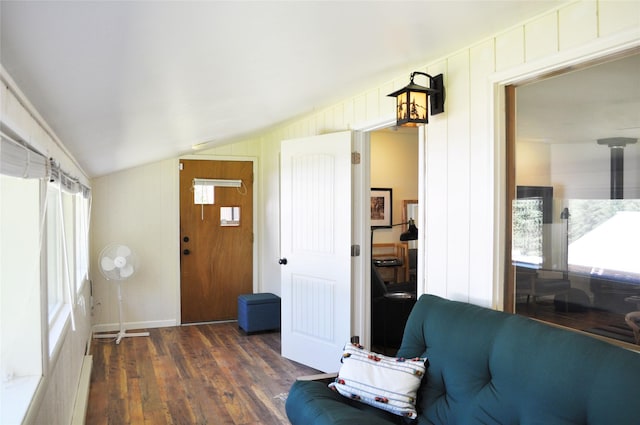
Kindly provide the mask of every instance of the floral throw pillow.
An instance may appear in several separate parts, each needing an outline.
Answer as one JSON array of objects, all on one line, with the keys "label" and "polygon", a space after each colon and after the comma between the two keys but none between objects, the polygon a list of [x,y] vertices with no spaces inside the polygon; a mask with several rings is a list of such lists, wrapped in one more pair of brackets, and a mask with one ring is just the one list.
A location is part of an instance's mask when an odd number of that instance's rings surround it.
[{"label": "floral throw pillow", "polygon": [[390,412],[397,415],[413,419],[417,418],[416,405],[416,398],[417,392],[429,361],[425,358],[404,359],[385,356],[369,351],[357,344],[348,343],[344,349],[341,368],[335,381],[328,386],[344,396]]}]

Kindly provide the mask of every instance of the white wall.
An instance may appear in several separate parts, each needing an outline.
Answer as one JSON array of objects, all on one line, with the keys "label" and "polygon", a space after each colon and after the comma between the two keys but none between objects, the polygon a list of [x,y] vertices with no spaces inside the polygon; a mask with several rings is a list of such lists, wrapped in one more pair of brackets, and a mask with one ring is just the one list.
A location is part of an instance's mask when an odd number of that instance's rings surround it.
[{"label": "white wall", "polygon": [[[389,121],[393,118],[394,102],[387,94],[406,85],[410,72],[418,70],[432,74],[443,73],[447,94],[444,114],[431,117],[426,130],[426,181],[424,213],[426,220],[426,281],[422,283],[427,292],[498,308],[502,306],[503,207],[504,160],[500,130],[504,128],[499,111],[495,113],[493,101],[500,102],[500,90],[495,86],[512,79],[533,75],[568,62],[591,58],[624,45],[640,44],[640,2],[577,1],[555,9],[419,68],[408,68],[394,80],[307,116],[284,124],[237,143],[205,151],[209,155],[255,156],[259,158],[259,171],[256,179],[259,196],[257,208],[259,247],[258,290],[280,293],[279,238],[279,146],[281,140],[302,137],[350,128],[355,129]],[[156,307],[146,310],[147,317],[136,319],[148,323],[162,323],[170,319],[179,320],[175,306],[157,300],[170,287],[177,297],[179,289],[177,274],[179,258],[174,249],[178,236],[177,186],[170,184],[159,189],[166,200],[175,199],[175,204],[169,205],[128,196],[121,199],[111,195],[110,202],[94,212],[94,235],[118,235],[120,223],[112,217],[114,208],[127,217],[140,217],[140,210],[154,216],[153,208],[164,207],[163,217],[152,217],[157,222],[155,231],[173,234],[161,239],[142,236],[136,242],[141,250],[159,253],[153,256],[156,267],[168,271],[157,276],[139,277],[137,284],[146,290],[138,301],[143,305],[151,304]],[[144,180],[176,179],[163,174],[178,172],[160,165],[151,165],[140,169],[103,177],[94,183],[116,192]],[[101,313],[100,320],[111,321],[116,305],[101,305],[114,311]],[[98,255],[98,246],[93,244],[92,259]]]},{"label": "white wall", "polygon": [[[123,320],[128,323],[128,329],[177,325],[179,316],[179,288],[180,272],[178,162],[175,158],[135,168],[93,180],[92,217],[91,260],[94,265],[101,250],[110,243],[126,244],[135,252],[138,262],[137,272],[133,277],[122,284],[123,304]],[[105,280],[96,267],[92,267],[94,309],[93,316],[96,331],[114,330],[119,328],[117,283]]]}]

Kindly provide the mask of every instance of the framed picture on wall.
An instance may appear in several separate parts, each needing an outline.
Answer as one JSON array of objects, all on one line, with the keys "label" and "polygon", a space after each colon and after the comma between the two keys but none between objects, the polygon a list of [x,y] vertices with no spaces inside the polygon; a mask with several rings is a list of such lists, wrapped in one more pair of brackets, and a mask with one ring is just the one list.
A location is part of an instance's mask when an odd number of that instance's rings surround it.
[{"label": "framed picture on wall", "polygon": [[371,202],[371,227],[378,228],[388,228],[392,227],[392,188],[371,188],[371,192],[370,196]]}]

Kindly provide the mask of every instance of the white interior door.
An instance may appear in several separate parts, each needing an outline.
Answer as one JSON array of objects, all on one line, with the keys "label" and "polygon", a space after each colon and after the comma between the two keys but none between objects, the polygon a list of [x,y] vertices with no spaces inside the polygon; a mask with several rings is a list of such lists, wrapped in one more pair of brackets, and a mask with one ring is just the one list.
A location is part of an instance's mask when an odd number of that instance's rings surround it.
[{"label": "white interior door", "polygon": [[350,338],[351,324],[351,139],[350,131],[306,138],[282,141],[281,147],[281,259],[282,267],[281,271],[282,319],[281,330],[282,356],[325,372],[334,372],[339,369],[341,353],[344,345]]}]

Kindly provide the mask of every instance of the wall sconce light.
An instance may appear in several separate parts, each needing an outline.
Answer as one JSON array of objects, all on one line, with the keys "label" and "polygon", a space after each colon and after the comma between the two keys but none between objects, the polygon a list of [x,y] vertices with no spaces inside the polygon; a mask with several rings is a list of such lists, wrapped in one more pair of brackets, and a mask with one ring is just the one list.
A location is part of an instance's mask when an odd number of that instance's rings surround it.
[{"label": "wall sconce light", "polygon": [[[410,76],[410,82],[407,86],[388,95],[391,97],[396,97],[396,114],[398,126],[415,126],[428,123],[428,112],[427,99],[430,98],[430,105],[431,115],[435,115],[444,112],[444,99],[445,95],[444,90],[443,75],[440,74],[434,77],[426,73],[420,72],[412,72]],[[427,77],[429,81],[429,87],[425,87],[414,83],[414,77],[417,75],[422,75]]]}]

